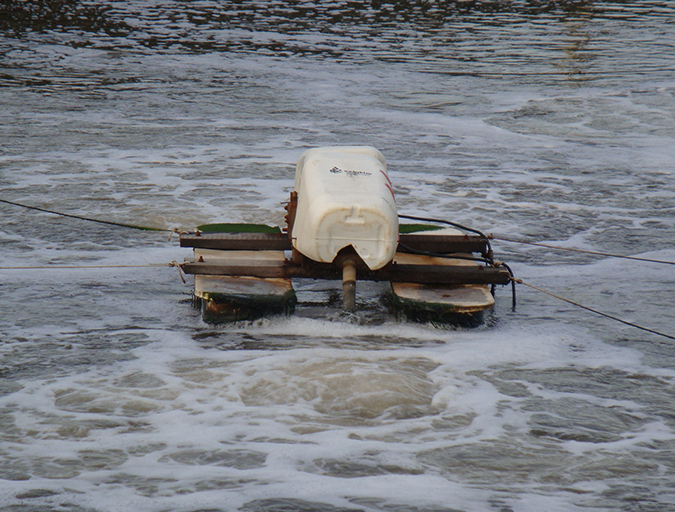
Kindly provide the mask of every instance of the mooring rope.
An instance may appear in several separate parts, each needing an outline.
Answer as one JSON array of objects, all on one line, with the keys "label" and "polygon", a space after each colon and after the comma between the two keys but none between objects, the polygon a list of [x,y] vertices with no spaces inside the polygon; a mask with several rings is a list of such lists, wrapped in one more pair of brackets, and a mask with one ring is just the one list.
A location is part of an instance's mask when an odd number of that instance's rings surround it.
[{"label": "mooring rope", "polygon": [[104,265],[46,265],[24,266],[0,266],[0,270],[52,270],[75,269],[113,269],[136,268],[177,268],[179,272],[179,276],[185,285],[186,282],[183,271],[183,266],[187,263],[180,263],[175,260],[169,263],[141,264],[126,264]]},{"label": "mooring rope", "polygon": [[486,241],[487,249],[487,253],[482,255],[491,260],[493,257],[493,251],[491,246],[489,237],[482,232],[476,229],[465,226],[455,222],[439,219],[418,216],[414,216],[402,214],[398,214],[398,217],[404,219],[438,223],[448,225],[458,229],[477,234]]},{"label": "mooring rope", "polygon": [[581,253],[599,256],[625,259],[641,261],[662,264],[675,265],[674,261],[659,260],[634,256],[622,255],[610,253],[579,249],[575,248],[569,248],[556,246],[540,243],[512,239],[491,235],[489,235],[489,238],[496,240],[541,247],[562,251],[568,251]]},{"label": "mooring rope", "polygon": [[[466,231],[476,233],[487,241],[488,245],[488,257],[492,257],[492,249],[488,240],[495,240],[547,248],[560,251],[567,251],[599,256],[610,257],[662,264],[675,265],[674,261],[658,260],[654,259],[587,250],[555,246],[541,243],[522,240],[516,240],[491,234],[487,235],[480,231],[457,223],[445,220],[418,216],[414,216],[399,214],[398,216],[405,219],[439,223],[448,225]],[[11,205],[64,217],[103,224],[146,231],[151,231],[170,232],[169,239],[171,239],[171,235],[175,233],[181,234],[183,231],[176,229],[169,229],[137,225],[104,220],[66,213],[39,207],[24,204],[0,198],[0,202]]]},{"label": "mooring rope", "polygon": [[[521,279],[515,277],[509,266],[502,262],[493,260],[493,253],[489,243],[489,239],[543,247],[556,250],[569,251],[601,256],[628,259],[654,263],[675,265],[675,262],[571,248],[560,247],[545,244],[499,237],[492,235],[488,236],[478,230],[453,222],[439,219],[399,214],[399,218],[445,224],[466,231],[475,233],[487,241],[488,253],[482,258],[462,257],[454,256],[456,259],[469,259],[490,264],[496,267],[501,266],[507,269],[511,277],[513,309],[516,305],[516,283],[526,286],[580,308],[644,331],[664,337],[675,340],[675,336],[667,334],[632,323],[565,298],[525,282]],[[105,269],[166,267],[171,268],[177,268],[182,282],[186,283],[182,268],[185,263],[173,261],[169,263],[151,264],[86,265],[53,265],[31,266],[0,266],[0,270],[43,270],[66,269]],[[91,222],[139,230],[167,232],[171,234],[182,232],[176,229],[168,229],[135,225],[80,216],[28,205],[4,199],[0,199],[2,203],[55,215]],[[454,257],[448,255],[415,250],[408,248],[412,252],[433,256],[448,257]]]},{"label": "mooring rope", "polygon": [[[167,263],[141,264],[92,265],[45,265],[23,266],[0,266],[0,270],[48,270],[71,269],[110,269],[133,268],[177,268],[182,281],[185,285],[186,281],[182,268],[187,263],[181,263],[174,261]],[[667,334],[626,321],[614,316],[581,304],[525,282],[521,279],[513,277],[513,274],[510,268],[502,262],[495,262],[496,265],[505,267],[510,272],[513,291],[513,308],[516,304],[515,285],[520,284],[575,306],[605,317],[644,331],[667,338],[675,340],[675,336]]]},{"label": "mooring rope", "polygon": [[414,216],[402,214],[398,214],[398,217],[410,220],[414,220],[426,222],[432,222],[444,224],[452,226],[457,228],[463,230],[475,233],[487,240],[489,240],[489,237],[480,231],[476,229],[467,227],[458,223],[441,219],[429,218],[428,217]]},{"label": "mooring rope", "polygon": [[490,252],[490,257],[492,249],[489,244],[489,240],[495,240],[547,248],[560,251],[567,251],[599,256],[633,260],[661,264],[675,265],[674,261],[661,260],[603,252],[572,248],[563,247],[540,243],[514,239],[498,236],[491,234],[486,236],[482,231],[467,227],[457,223],[445,220],[424,217],[399,214],[399,218],[439,223],[449,225],[459,229],[475,233],[488,241],[488,248]]},{"label": "mooring rope", "polygon": [[667,338],[675,340],[675,336],[667,334],[648,328],[636,324],[619,318],[617,317],[597,310],[568,299],[525,282],[521,279],[517,278],[512,278],[513,282],[523,285],[555,298],[575,306],[605,317],[622,323],[641,330]]},{"label": "mooring rope", "polygon": [[11,205],[27,209],[34,210],[59,216],[72,218],[85,221],[134,229],[146,231],[150,231],[171,232],[172,230],[160,228],[135,225],[86,217],[84,216],[77,215],[60,212],[39,207],[28,205],[3,199],[0,199],[0,202]]},{"label": "mooring rope", "polygon": [[53,265],[31,266],[0,266],[0,270],[41,270],[64,269],[101,269],[124,268],[139,268],[162,267],[171,267],[174,265],[168,264],[119,264],[115,265]]}]

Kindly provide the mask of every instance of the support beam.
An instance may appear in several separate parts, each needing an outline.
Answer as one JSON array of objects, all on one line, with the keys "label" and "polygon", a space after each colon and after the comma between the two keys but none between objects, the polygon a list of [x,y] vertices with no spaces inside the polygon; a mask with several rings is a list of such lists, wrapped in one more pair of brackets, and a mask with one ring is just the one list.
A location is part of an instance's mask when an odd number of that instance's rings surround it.
[{"label": "support beam", "polygon": [[343,309],[348,312],[353,312],[356,308],[356,278],[357,274],[355,258],[349,258],[345,259],[342,263],[343,305]]},{"label": "support beam", "polygon": [[404,252],[421,251],[444,254],[461,253],[475,253],[486,254],[488,249],[488,241],[480,236],[472,235],[447,235],[417,234],[414,233],[410,234],[400,234],[399,240],[398,252]]},{"label": "support beam", "polygon": [[[500,268],[462,265],[390,264],[379,270],[375,271],[360,267],[356,268],[356,280],[403,282],[434,284],[509,284],[511,275],[505,270]],[[342,269],[336,265],[313,262],[309,265],[296,265],[287,259],[283,264],[263,266],[219,263],[199,262],[190,261],[182,265],[183,271],[188,274],[212,275],[248,276],[264,278],[280,277],[287,278],[304,278],[341,280],[343,273]]]},{"label": "support beam", "polygon": [[292,248],[291,241],[286,234],[278,233],[191,233],[180,235],[180,246],[208,249],[229,250],[289,250]]},{"label": "support beam", "polygon": [[[185,233],[180,235],[180,247],[187,247],[224,250],[292,250],[292,242],[285,233]],[[479,236],[466,235],[400,234],[398,252],[406,252],[423,251],[446,254],[457,253],[478,253],[485,254],[487,250],[487,241]]]}]

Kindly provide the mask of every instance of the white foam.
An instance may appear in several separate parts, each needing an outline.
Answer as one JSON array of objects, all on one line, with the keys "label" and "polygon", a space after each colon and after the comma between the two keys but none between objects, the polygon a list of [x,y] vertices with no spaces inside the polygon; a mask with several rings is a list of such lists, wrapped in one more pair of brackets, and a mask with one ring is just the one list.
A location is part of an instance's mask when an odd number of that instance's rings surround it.
[{"label": "white foam", "polygon": [[[668,507],[673,501],[661,461],[672,460],[673,427],[665,415],[675,377],[668,343],[520,286],[518,310],[511,313],[509,289],[498,289],[496,314],[479,330],[446,330],[385,319],[374,325],[335,313],[215,327],[204,324],[189,304],[191,284],[183,285],[175,268],[0,270],[2,357],[0,503],[62,509],[68,503],[101,511],[235,509],[256,499],[290,498],[368,511],[402,507],[532,511],[614,510],[634,498]],[[6,108],[0,115],[7,142],[0,157],[3,198],[56,210],[133,224],[190,229],[207,222],[282,223],[296,159],[311,146],[372,143],[386,154],[400,211],[461,222],[480,230],[562,246],[673,260],[673,162],[672,79],[656,69],[669,54],[648,32],[663,20],[643,16],[639,29],[598,16],[557,26],[549,13],[533,24],[452,22],[422,38],[405,23],[373,29],[332,25],[330,30],[251,31],[244,26],[195,25],[180,17],[174,25],[160,1],[117,3],[108,15],[133,21],[131,34],[117,38],[51,31],[11,40],[6,73],[22,70],[0,93]],[[506,253],[518,278],[592,307],[668,332],[672,329],[672,267],[610,258],[596,259],[494,241],[497,258]],[[3,266],[167,264],[190,254],[158,234],[117,231],[2,205]],[[227,51],[192,53],[162,43],[210,41]],[[212,8],[226,16],[236,14],[233,7],[194,3],[189,12]],[[575,44],[592,45],[593,60],[575,59]],[[150,36],[158,39],[158,50],[142,44]]]}]

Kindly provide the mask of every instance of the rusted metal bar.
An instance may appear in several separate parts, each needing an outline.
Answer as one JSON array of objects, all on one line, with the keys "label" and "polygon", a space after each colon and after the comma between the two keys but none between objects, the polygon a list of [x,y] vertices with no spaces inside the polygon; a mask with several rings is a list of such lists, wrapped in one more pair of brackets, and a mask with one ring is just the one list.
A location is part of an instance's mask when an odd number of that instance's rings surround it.
[{"label": "rusted metal bar", "polygon": [[205,262],[189,262],[183,264],[181,267],[186,274],[207,275],[220,276],[247,276],[263,278],[278,278],[301,277],[307,277],[306,273],[302,267],[279,265],[271,265],[265,266],[209,263]]},{"label": "rusted metal bar", "polygon": [[401,234],[399,238],[399,243],[398,252],[410,252],[408,248],[418,251],[423,251],[446,254],[455,253],[486,253],[488,244],[487,240],[479,236],[473,235],[445,235],[417,234],[414,233],[410,234]]},{"label": "rusted metal bar", "polygon": [[357,272],[356,268],[357,262],[356,257],[347,257],[342,262],[342,275],[343,293],[342,297],[343,303],[343,308],[345,311],[352,312],[356,310],[356,286]]},{"label": "rusted metal bar", "polygon": [[289,239],[292,239],[292,233],[296,215],[297,209],[298,194],[297,191],[291,191],[289,201],[285,206],[287,213],[285,217],[286,223],[286,227],[285,231]]},{"label": "rusted metal bar", "polygon": [[[291,240],[285,234],[267,233],[190,233],[180,235],[180,247],[187,247],[226,250],[292,250]],[[399,252],[423,251],[446,254],[457,253],[484,253],[487,249],[487,241],[479,236],[469,235],[440,235],[400,234]]]},{"label": "rusted metal bar", "polygon": [[[469,266],[399,264],[390,264],[379,270],[372,271],[364,267],[357,268],[357,280],[404,282],[435,284],[507,284],[511,281],[507,270],[491,267]],[[236,265],[196,262],[188,262],[182,265],[183,271],[188,274],[211,275],[247,276],[263,278],[298,278],[331,279],[338,280],[342,279],[342,268],[331,264],[294,265],[290,260],[281,265],[256,266],[252,265]]]},{"label": "rusted metal bar", "polygon": [[393,282],[406,282],[430,284],[499,284],[504,285],[510,283],[510,274],[505,270],[500,268],[476,266],[426,265],[404,264],[390,264],[378,271],[378,279],[372,280],[387,280]]},{"label": "rusted metal bar", "polygon": [[291,243],[286,234],[280,233],[191,233],[189,234],[181,234],[180,239],[180,246],[208,249],[231,250],[289,250],[292,248]]}]

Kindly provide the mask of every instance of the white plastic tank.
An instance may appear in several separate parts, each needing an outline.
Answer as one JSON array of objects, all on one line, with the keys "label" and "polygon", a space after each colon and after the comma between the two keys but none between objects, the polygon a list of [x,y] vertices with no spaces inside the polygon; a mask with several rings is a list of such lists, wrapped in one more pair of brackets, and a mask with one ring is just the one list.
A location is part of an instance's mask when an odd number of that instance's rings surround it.
[{"label": "white plastic tank", "polygon": [[393,190],[387,172],[386,162],[381,152],[372,147],[361,146],[311,148],[303,154],[297,164],[294,189],[298,194],[297,213],[292,231],[293,245],[300,253],[313,260],[321,262],[332,262],[340,250],[351,245],[371,270],[382,268],[393,259],[398,241],[398,219]]}]

